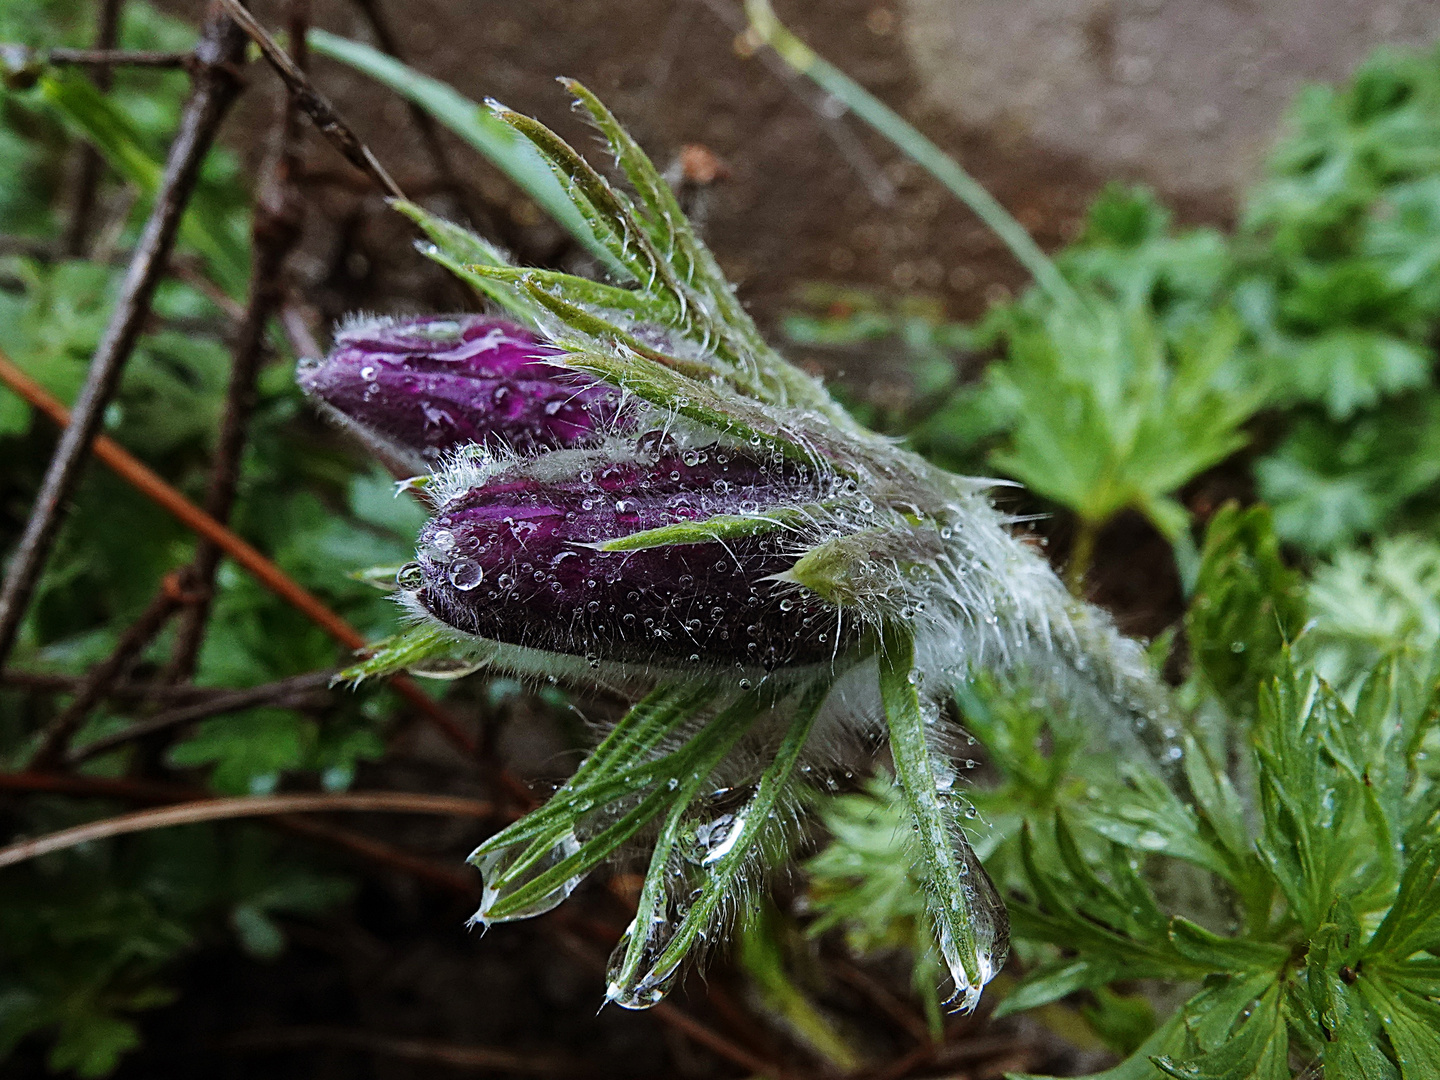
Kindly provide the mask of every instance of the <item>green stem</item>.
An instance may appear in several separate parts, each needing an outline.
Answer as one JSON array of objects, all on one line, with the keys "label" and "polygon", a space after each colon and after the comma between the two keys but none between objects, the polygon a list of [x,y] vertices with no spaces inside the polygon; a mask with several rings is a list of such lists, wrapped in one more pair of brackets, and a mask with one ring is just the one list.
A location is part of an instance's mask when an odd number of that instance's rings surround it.
[{"label": "green stem", "polygon": [[978,946],[964,873],[955,855],[955,841],[940,795],[931,752],[925,735],[926,723],[914,681],[914,638],[906,627],[888,622],[882,629],[880,664],[880,687],[897,777],[915,827],[928,881],[927,900],[943,956],[956,982],[957,995],[980,988],[985,978],[978,961]]},{"label": "green stem", "polygon": [[1077,598],[1082,598],[1084,582],[1093,562],[1097,538],[1102,524],[1085,517],[1078,517],[1071,550],[1064,576],[1064,582],[1069,592]]}]

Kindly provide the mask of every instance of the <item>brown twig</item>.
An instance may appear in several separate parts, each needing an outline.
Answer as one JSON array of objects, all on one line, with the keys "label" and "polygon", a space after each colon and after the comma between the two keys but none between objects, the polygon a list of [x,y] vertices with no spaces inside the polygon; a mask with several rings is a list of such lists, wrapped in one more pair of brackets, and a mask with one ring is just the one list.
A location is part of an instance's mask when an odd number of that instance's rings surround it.
[{"label": "brown twig", "polygon": [[313,1027],[285,1027],[241,1033],[226,1038],[221,1045],[225,1052],[262,1052],[313,1047],[350,1050],[465,1070],[541,1075],[559,1074],[571,1077],[583,1075],[583,1064],[576,1059],[495,1048],[389,1035],[362,1030]]},{"label": "brown twig", "polygon": [[348,161],[370,176],[389,198],[405,199],[405,195],[367,146],[339,114],[329,100],[314,87],[305,73],[254,17],[236,0],[217,0],[229,14],[260,48],[265,58],[291,92],[295,106],[311,120],[320,132]]},{"label": "brown twig", "polygon": [[272,820],[275,825],[287,832],[341,849],[371,864],[377,864],[415,878],[464,899],[468,903],[477,902],[481,892],[480,880],[475,873],[439,863],[362,834],[307,817],[285,815]]},{"label": "brown twig", "polygon": [[[94,455],[134,488],[200,535],[214,542],[266,588],[306,616],[346,647],[356,651],[365,647],[365,637],[246,541],[199,509],[174,488],[108,436],[100,435],[93,440]],[[476,753],[477,741],[411,680],[402,676],[392,679],[390,685],[410,704],[425,715],[455,746],[468,756]],[[0,380],[62,427],[70,422],[70,412],[16,366],[0,350]]]},{"label": "brown twig", "polygon": [[832,957],[827,966],[838,980],[847,984],[859,993],[874,1007],[919,1044],[927,1046],[932,1044],[931,1035],[923,1019],[917,1015],[889,990],[868,973],[851,961]]},{"label": "brown twig", "polygon": [[117,66],[194,69],[196,65],[195,53],[157,50],[131,50],[108,48],[54,48],[46,50],[36,50],[25,46],[5,44],[0,46],[0,56],[5,57],[5,64],[13,70],[47,66],[81,66],[105,69]]},{"label": "brown twig", "polygon": [[137,657],[171,617],[188,599],[184,575],[178,571],[167,574],[159,590],[140,616],[126,629],[109,655],[89,672],[70,703],[56,716],[43,733],[39,746],[31,761],[31,768],[44,771],[60,763],[69,741],[95,706],[107,696],[113,684],[126,675]]},{"label": "brown twig", "polygon": [[[81,145],[80,158],[72,200],[70,215],[61,245],[69,256],[76,257],[83,255],[92,215],[97,188],[104,169],[104,162],[98,150],[88,141]],[[103,0],[99,8],[95,48],[98,52],[112,50],[116,43],[122,0]],[[92,70],[90,77],[98,89],[103,92],[109,89],[112,82],[112,69],[106,65]]]},{"label": "brown twig", "polygon": [[293,300],[286,304],[281,314],[281,323],[292,350],[299,359],[323,359],[324,351],[319,344],[312,329],[310,318],[298,303]]},{"label": "brown twig", "polygon": [[171,259],[170,272],[172,276],[196,290],[219,309],[229,319],[238,323],[245,318],[245,308],[220,285],[210,277],[199,260],[186,256]]},{"label": "brown twig", "polygon": [[[794,1074],[755,1054],[722,1035],[670,1002],[663,1000],[646,1010],[649,1014],[717,1055],[755,1074],[775,1080],[789,1080]],[[605,959],[571,933],[558,929],[554,936],[566,951],[592,969],[604,971],[606,966]]]},{"label": "brown twig", "polygon": [[[479,887],[473,874],[444,867],[371,838],[337,828],[325,822],[278,813],[272,819],[276,825],[292,833],[334,845],[370,861],[393,868],[472,900]],[[106,796],[144,802],[173,802],[177,792],[194,800],[196,792],[171,786],[132,781],[47,773],[0,774],[0,790],[52,792],[72,795]],[[675,1005],[665,1001],[649,1009],[649,1014],[715,1054],[762,1076],[785,1080],[792,1075],[739,1046]],[[590,967],[604,971],[604,959],[557,925],[557,940]],[[207,807],[218,802],[257,804],[257,798],[222,800],[200,798],[184,807]],[[478,816],[489,816],[490,805],[462,799],[453,800],[458,810],[469,805]],[[454,797],[406,795],[403,793],[352,793],[354,795],[451,800]],[[272,796],[270,799],[337,799],[337,796]],[[371,809],[363,806],[315,805],[306,809]],[[176,805],[149,812],[151,815],[182,809]],[[0,867],[6,865],[5,851],[0,849]],[[559,916],[552,914],[546,921],[556,923]],[[154,816],[144,819],[156,828]],[[49,842],[53,837],[24,843]],[[486,815],[478,815],[480,806],[486,807]],[[139,815],[122,815],[133,822]],[[235,817],[235,814],[217,814],[216,817]]]},{"label": "brown twig", "polygon": [[[252,265],[247,303],[232,346],[232,365],[204,507],[211,518],[227,524],[238,492],[240,465],[257,399],[256,380],[267,353],[267,329],[285,294],[284,264],[300,238],[304,212],[291,181],[295,164],[292,98],[283,105],[277,118],[273,158],[252,215]],[[215,577],[223,552],[213,541],[201,539],[189,568],[200,597],[182,614],[172,653],[161,681],[182,682],[193,674],[209,619]],[[305,26],[292,27],[292,46],[303,48]]]},{"label": "brown twig", "polygon": [[176,707],[135,723],[121,731],[95,740],[68,752],[63,759],[64,765],[72,767],[141,738],[197,721],[262,705],[291,707],[325,689],[334,672],[324,671],[297,676],[251,688],[226,692],[201,701]]},{"label": "brown twig", "polygon": [[63,432],[0,590],[0,667],[4,666],[87,456],[147,316],[153,291],[162,273],[204,157],[223,118],[241,88],[235,67],[243,58],[244,38],[232,21],[218,13],[208,21],[195,52],[199,64],[155,201],[126,275],[111,320],[94,355],[74,409],[74,420]]},{"label": "brown twig", "polygon": [[0,867],[12,866],[26,860],[93,841],[141,831],[201,822],[285,814],[340,811],[361,812],[398,812],[486,818],[494,812],[490,804],[460,797],[399,792],[347,792],[341,793],[212,798],[115,816],[0,847]]},{"label": "brown twig", "polygon": [[[130,702],[162,701],[167,702],[195,702],[231,692],[224,688],[189,686],[163,686],[147,681],[128,681],[120,680],[111,686],[107,694],[108,700]],[[85,678],[72,676],[8,669],[0,673],[0,686],[6,686],[34,693],[53,694],[69,694],[77,692],[85,683]]]},{"label": "brown twig", "polygon": [[16,792],[61,794],[84,798],[111,798],[148,804],[154,803],[165,804],[205,797],[204,790],[171,784],[164,784],[121,778],[83,776],[61,773],[27,771],[14,773],[0,772],[0,792]]},{"label": "brown twig", "polygon": [[[267,819],[267,823],[290,833],[340,848],[365,860],[404,873],[470,900],[480,891],[475,875],[412,854],[378,840],[307,817],[288,815],[278,815]],[[131,780],[80,776],[71,774],[26,772],[22,773],[0,773],[0,791],[57,793],[80,797],[103,797],[150,804],[174,804],[215,798],[202,790],[184,786]]]},{"label": "brown twig", "polygon": [[918,1045],[899,1057],[892,1060],[880,1068],[864,1074],[864,1080],[902,1080],[916,1070],[934,1061],[940,1049],[940,1044],[927,1042]]}]

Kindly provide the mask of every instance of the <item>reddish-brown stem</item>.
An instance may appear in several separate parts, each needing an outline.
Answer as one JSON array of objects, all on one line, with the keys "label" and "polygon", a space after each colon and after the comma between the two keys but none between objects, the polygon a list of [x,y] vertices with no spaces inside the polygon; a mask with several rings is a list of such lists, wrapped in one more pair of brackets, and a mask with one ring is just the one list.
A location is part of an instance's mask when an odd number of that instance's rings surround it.
[{"label": "reddish-brown stem", "polygon": [[275,825],[294,835],[321,842],[348,852],[369,863],[377,864],[409,875],[460,897],[471,903],[477,900],[481,890],[480,881],[475,873],[438,863],[362,834],[308,817],[286,815],[273,819]]},{"label": "reddish-brown stem", "polygon": [[226,1052],[271,1052],[284,1049],[325,1048],[348,1050],[462,1070],[525,1075],[561,1075],[572,1078],[589,1075],[583,1062],[578,1059],[427,1039],[387,1035],[369,1030],[294,1026],[262,1029],[230,1036],[222,1044]]},{"label": "reddish-brown stem", "polygon": [[[779,1080],[790,1080],[792,1073],[740,1046],[670,1002],[662,1001],[647,1009],[648,1014],[680,1032],[692,1041],[709,1049],[718,1056],[734,1063],[754,1074]],[[605,970],[605,960],[571,933],[558,929],[556,939],[572,955],[593,969]]]},{"label": "reddish-brown stem", "polygon": [[204,797],[204,790],[181,785],[165,784],[119,778],[80,776],[64,773],[27,771],[15,773],[0,772],[0,792],[19,792],[61,794],[87,798],[112,798],[141,803],[168,803]]},{"label": "reddish-brown stem", "polygon": [[849,985],[859,993],[874,1007],[918,1043],[925,1046],[931,1045],[932,1040],[924,1020],[918,1016],[884,986],[869,974],[851,961],[832,958],[828,966],[839,980]]},{"label": "reddish-brown stem", "polygon": [[[469,899],[479,891],[475,875],[438,864],[364,835],[306,817],[281,815],[267,819],[269,823],[288,832],[337,847],[368,861],[397,870]],[[131,780],[77,776],[70,774],[25,772],[0,775],[0,791],[46,792],[85,797],[115,798],[133,802],[166,804],[214,798],[202,790],[176,785],[157,784]]]},{"label": "reddish-brown stem", "polygon": [[[378,864],[394,868],[466,898],[473,898],[478,890],[475,875],[449,869],[376,840],[308,818],[281,813],[270,820],[290,833],[328,843]],[[75,776],[66,774],[0,773],[0,791],[28,791],[111,797],[150,803],[173,803],[178,799],[190,799],[184,806],[197,808],[218,802],[255,804],[257,799],[217,800],[187,788],[133,781]],[[723,1058],[757,1074],[785,1080],[792,1076],[723,1036],[672,1003],[663,1002],[649,1010],[650,1015]],[[603,958],[556,925],[557,939],[589,966],[604,970]],[[449,798],[398,793],[350,793],[351,796],[397,796],[411,800]],[[375,809],[365,806],[316,805],[310,809]],[[456,805],[469,805],[478,815],[481,805],[491,812],[489,805],[461,799]],[[336,800],[336,795],[324,796],[279,796],[271,798],[302,798]],[[561,918],[551,914],[546,922],[563,923]],[[179,809],[166,806],[155,814]],[[122,816],[133,822],[136,815]],[[218,813],[222,818],[238,815]],[[0,866],[6,865],[0,851]],[[150,822],[164,819],[149,817]]]},{"label": "reddish-brown stem", "polygon": [[[266,588],[306,616],[348,649],[359,650],[367,645],[362,635],[242,538],[204,512],[108,436],[95,437],[92,448],[95,456],[144,496],[156,503],[202,537],[211,540]],[[400,675],[389,684],[408,702],[425,715],[455,746],[469,757],[476,751],[477,741],[409,678]],[[70,422],[70,412],[16,366],[0,350],[0,380],[62,427]]]}]

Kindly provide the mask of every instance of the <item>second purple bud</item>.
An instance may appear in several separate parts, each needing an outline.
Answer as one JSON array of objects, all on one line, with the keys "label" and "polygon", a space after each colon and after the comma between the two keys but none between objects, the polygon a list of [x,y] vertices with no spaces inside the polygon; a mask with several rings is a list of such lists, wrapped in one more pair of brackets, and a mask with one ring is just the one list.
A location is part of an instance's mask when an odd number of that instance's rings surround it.
[{"label": "second purple bud", "polygon": [[297,376],[300,387],[330,415],[356,430],[376,451],[401,468],[420,470],[453,448],[476,442],[525,454],[587,444],[613,425],[621,410],[616,390],[553,362],[564,353],[513,323],[479,314],[371,320],[353,323],[337,332],[333,349],[323,361],[301,366]]}]

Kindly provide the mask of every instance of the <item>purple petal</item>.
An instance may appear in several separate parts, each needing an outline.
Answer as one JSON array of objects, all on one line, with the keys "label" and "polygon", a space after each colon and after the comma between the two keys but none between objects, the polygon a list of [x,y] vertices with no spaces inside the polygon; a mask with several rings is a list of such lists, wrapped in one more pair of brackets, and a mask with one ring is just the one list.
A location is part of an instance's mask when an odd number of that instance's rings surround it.
[{"label": "purple petal", "polygon": [[333,350],[324,361],[298,372],[301,387],[357,426],[370,439],[406,459],[433,460],[449,449],[470,443],[500,444],[524,453],[583,444],[593,439],[618,414],[618,394],[588,376],[568,371],[547,361],[563,353],[516,325],[486,316],[462,315],[371,321],[338,332]]},{"label": "purple petal", "polygon": [[787,570],[795,561],[793,536],[782,530],[736,539],[609,553],[585,546],[674,523],[804,504],[818,498],[803,467],[763,464],[715,446],[704,452],[664,453],[656,460],[613,464],[566,479],[541,481],[517,472],[501,474],[447,504],[421,532],[419,562],[425,579],[417,594],[420,603],[440,620],[479,637],[601,660],[686,660],[763,667],[824,661],[854,636],[854,626],[840,627],[834,608],[763,578]]}]

